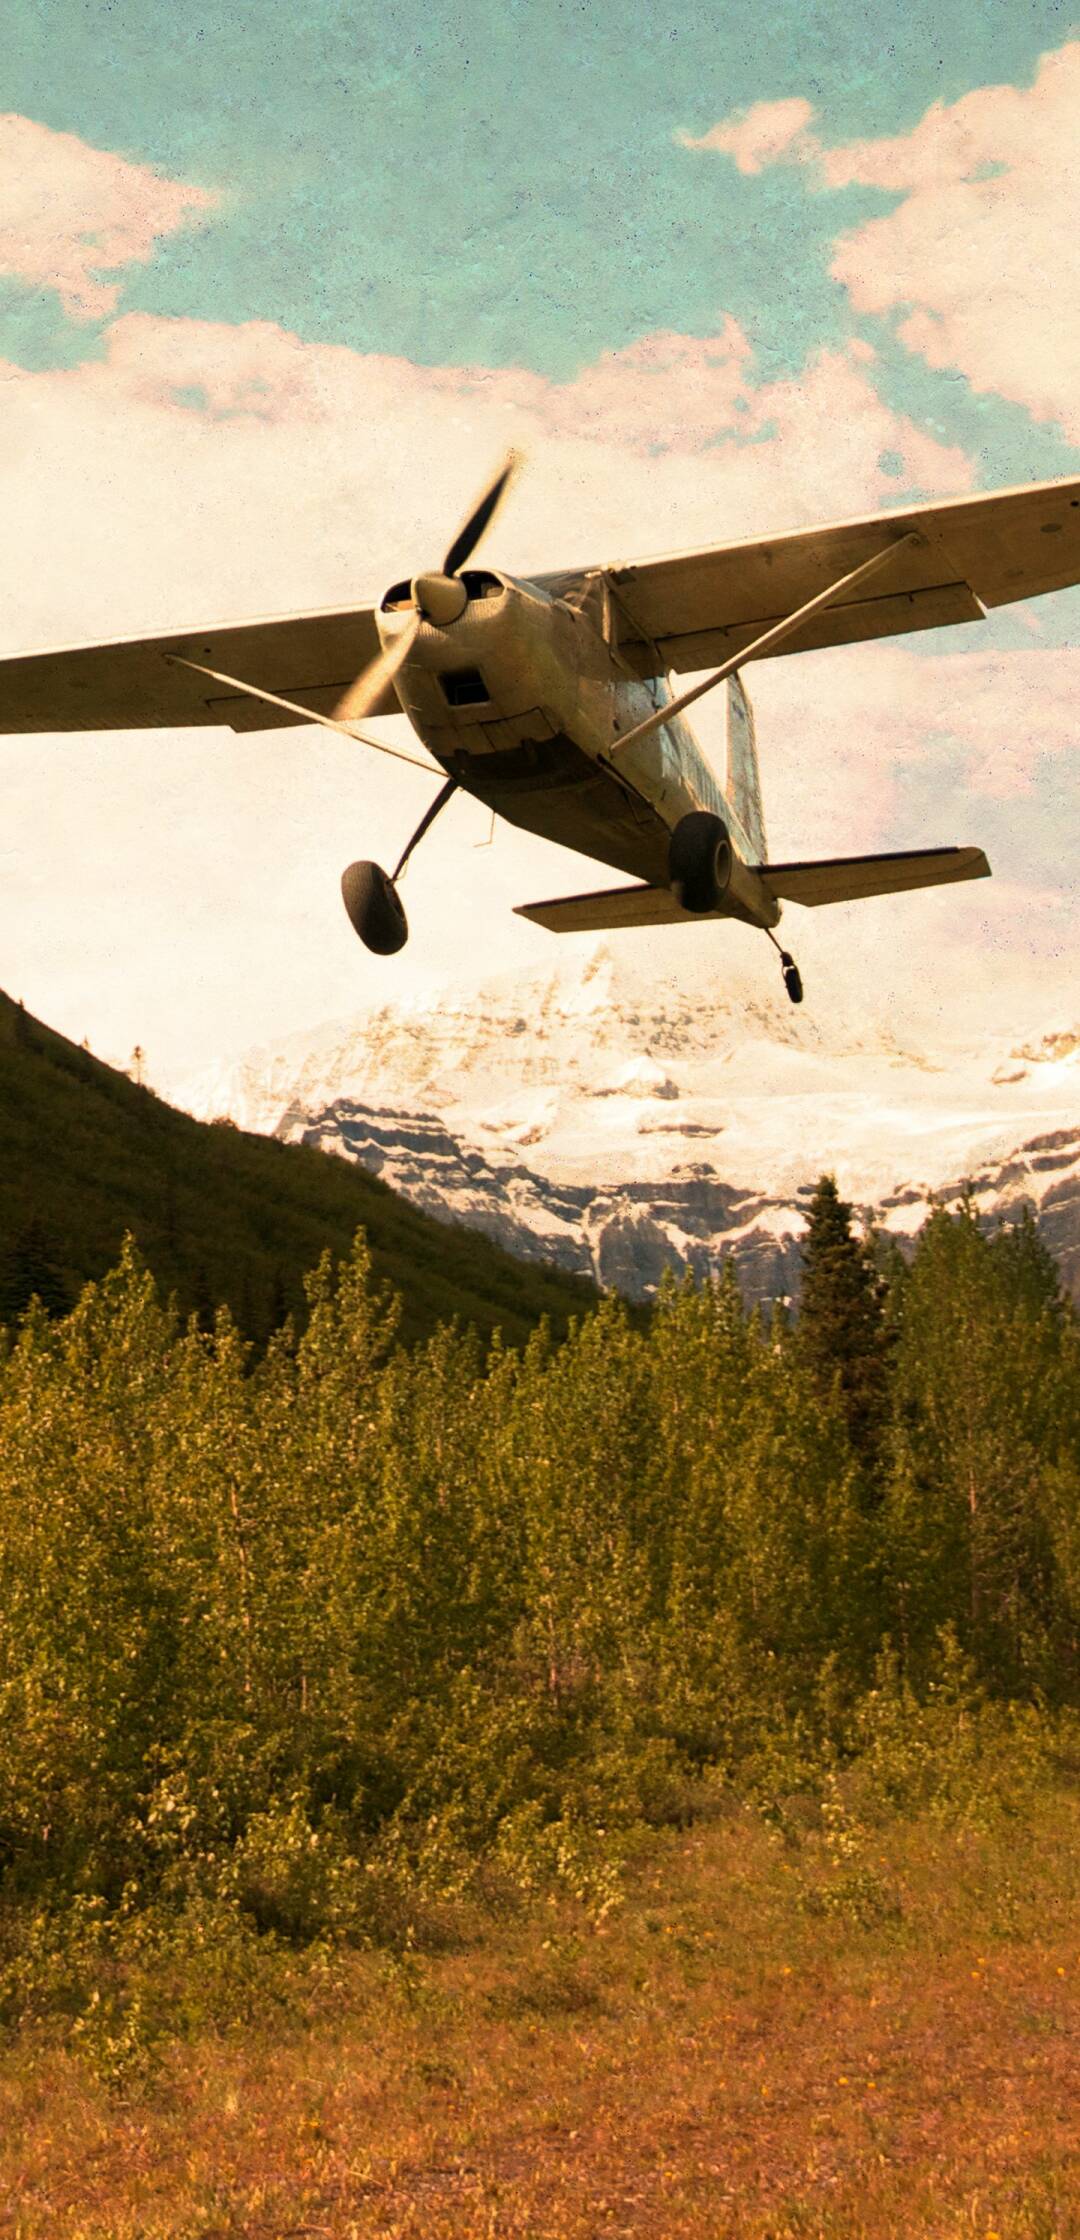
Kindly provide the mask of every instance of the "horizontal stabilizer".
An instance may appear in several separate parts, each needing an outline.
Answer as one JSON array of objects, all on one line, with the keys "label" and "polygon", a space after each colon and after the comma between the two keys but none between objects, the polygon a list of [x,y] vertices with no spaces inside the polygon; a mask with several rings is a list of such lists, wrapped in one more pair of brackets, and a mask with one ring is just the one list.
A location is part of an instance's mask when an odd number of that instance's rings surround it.
[{"label": "horizontal stabilizer", "polygon": [[555,932],[600,931],[655,925],[693,922],[694,915],[682,909],[668,888],[649,885],[632,885],[626,887],[553,899],[516,907],[515,913]]},{"label": "horizontal stabilizer", "polygon": [[[771,897],[813,906],[902,892],[991,875],[985,852],[975,847],[949,847],[801,863],[747,867]],[[605,931],[644,926],[701,923],[704,918],[730,915],[726,910],[694,914],[683,909],[667,887],[639,884],[517,906],[515,913],[554,932]]]},{"label": "horizontal stabilizer", "polygon": [[759,876],[771,895],[805,906],[816,906],[913,890],[991,875],[985,852],[975,847],[949,847],[945,848],[757,867]]}]

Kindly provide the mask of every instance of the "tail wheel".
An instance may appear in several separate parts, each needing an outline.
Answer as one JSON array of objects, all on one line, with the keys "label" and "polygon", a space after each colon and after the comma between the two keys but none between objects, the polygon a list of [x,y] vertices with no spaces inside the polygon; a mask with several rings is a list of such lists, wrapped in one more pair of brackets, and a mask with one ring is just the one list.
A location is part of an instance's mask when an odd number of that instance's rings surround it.
[{"label": "tail wheel", "polygon": [[367,948],[378,955],[394,954],[403,947],[408,937],[407,919],[395,886],[385,871],[373,862],[362,861],[351,864],[342,875],[341,888],[346,910],[356,933]]},{"label": "tail wheel", "polygon": [[786,952],[782,952],[781,957],[783,978],[788,997],[793,1004],[801,1004],[803,1000],[803,985],[800,972],[792,957]]},{"label": "tail wheel", "polygon": [[676,899],[685,910],[700,914],[715,910],[720,906],[730,879],[732,864],[732,850],[727,828],[719,817],[709,812],[695,811],[683,817],[672,832],[669,847],[669,884]]}]

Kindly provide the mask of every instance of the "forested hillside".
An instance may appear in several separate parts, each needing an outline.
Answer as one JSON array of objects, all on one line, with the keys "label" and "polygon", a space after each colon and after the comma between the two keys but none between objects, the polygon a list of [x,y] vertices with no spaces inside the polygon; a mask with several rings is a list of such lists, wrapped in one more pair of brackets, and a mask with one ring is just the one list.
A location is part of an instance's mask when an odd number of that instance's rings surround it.
[{"label": "forested hillside", "polygon": [[520,1263],[480,1236],[438,1224],[347,1163],[223,1125],[199,1124],[51,1030],[0,994],[0,1322],[17,1315],[35,1290],[53,1312],[72,1304],[85,1281],[102,1276],[117,1260],[125,1233],[132,1233],[165,1293],[175,1292],[183,1310],[210,1324],[215,1306],[226,1302],[244,1333],[261,1343],[289,1312],[304,1312],[303,1279],[325,1249],[347,1255],[359,1224],[367,1231],[376,1278],[391,1281],[403,1299],[403,1335],[414,1340],[453,1316],[519,1341],[545,1313],[558,1330],[594,1296],[589,1286],[552,1270]]}]

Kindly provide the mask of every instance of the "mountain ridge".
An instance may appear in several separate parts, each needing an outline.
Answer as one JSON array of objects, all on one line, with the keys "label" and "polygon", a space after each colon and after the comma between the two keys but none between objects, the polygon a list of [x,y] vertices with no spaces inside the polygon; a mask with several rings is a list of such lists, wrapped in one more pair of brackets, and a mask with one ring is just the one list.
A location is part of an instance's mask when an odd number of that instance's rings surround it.
[{"label": "mountain ridge", "polygon": [[1007,1041],[942,1050],[884,1022],[833,1006],[824,1022],[729,980],[720,993],[655,979],[602,942],[586,960],[376,1007],[205,1075],[182,1091],[198,1110],[228,1109],[251,1126],[334,1151],[380,1175],[435,1217],[480,1229],[526,1259],[544,1259],[647,1298],[666,1264],[688,1265],[701,1273],[733,1250],[750,1297],[790,1296],[797,1277],[801,1203],[826,1170],[862,1213],[902,1241],[914,1233],[936,1198],[954,1199],[968,1180],[988,1217],[1029,1204],[1054,1228],[1070,1269],[1080,1248],[1067,1211],[1072,1138],[1080,1122],[1080,1031],[1059,1025],[1021,1045]]},{"label": "mountain ridge", "polygon": [[0,1274],[31,1249],[50,1266],[52,1304],[115,1265],[125,1232],[131,1232],[164,1291],[175,1293],[182,1309],[208,1320],[217,1304],[227,1303],[246,1335],[261,1342],[288,1312],[304,1319],[303,1277],[325,1250],[347,1258],[359,1226],[367,1232],[376,1281],[388,1281],[403,1298],[402,1334],[415,1341],[455,1314],[488,1335],[498,1326],[512,1343],[522,1341],[545,1313],[558,1331],[593,1302],[596,1293],[549,1265],[526,1272],[491,1240],[438,1226],[368,1173],[235,1127],[202,1123],[57,1034],[0,992]]}]

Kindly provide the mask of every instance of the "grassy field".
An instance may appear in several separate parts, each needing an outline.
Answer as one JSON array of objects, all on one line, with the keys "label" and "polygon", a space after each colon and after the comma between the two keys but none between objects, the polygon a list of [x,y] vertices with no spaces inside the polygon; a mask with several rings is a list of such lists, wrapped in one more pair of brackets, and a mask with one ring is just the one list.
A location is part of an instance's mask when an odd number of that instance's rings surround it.
[{"label": "grassy field", "polygon": [[650,2235],[652,2240],[896,2240],[1072,2240],[1080,2231],[1080,1792],[1056,1781],[1018,1818],[989,1813],[959,1828],[928,1819],[865,1827],[807,1804],[773,1828],[740,1806],[683,1832],[652,1837],[631,1864],[625,1904],[592,1924],[567,1899],[522,1911],[506,1902],[431,1917],[415,1948],[387,1954],[278,1955],[246,2021],[158,2043],[145,2072],[90,2029],[81,2056],[28,2033],[8,2044],[0,2087],[0,2231],[23,2240],[273,2240],[406,2234],[420,2240],[583,2240],[592,2235]]}]

